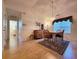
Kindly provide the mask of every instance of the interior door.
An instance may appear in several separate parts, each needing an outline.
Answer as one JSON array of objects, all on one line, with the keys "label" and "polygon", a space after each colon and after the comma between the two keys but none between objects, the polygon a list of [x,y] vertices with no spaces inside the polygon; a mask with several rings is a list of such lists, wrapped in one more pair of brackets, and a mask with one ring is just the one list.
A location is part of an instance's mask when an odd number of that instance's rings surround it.
[{"label": "interior door", "polygon": [[11,48],[15,48],[17,46],[18,42],[18,21],[14,20],[9,20],[9,47]]}]

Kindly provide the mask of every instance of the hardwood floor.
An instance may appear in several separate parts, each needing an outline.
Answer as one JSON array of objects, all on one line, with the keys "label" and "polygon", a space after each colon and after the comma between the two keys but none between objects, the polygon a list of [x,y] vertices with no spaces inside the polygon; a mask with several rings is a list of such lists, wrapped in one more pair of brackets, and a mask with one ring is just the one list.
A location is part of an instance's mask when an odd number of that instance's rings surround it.
[{"label": "hardwood floor", "polygon": [[72,45],[72,43],[70,43],[67,49],[64,54],[63,56],[62,54],[62,56],[58,54],[52,50],[49,49],[37,43],[37,41],[33,40],[25,42],[24,43],[17,47],[13,49],[4,49],[3,52],[3,59],[76,59],[76,47],[75,49]]}]

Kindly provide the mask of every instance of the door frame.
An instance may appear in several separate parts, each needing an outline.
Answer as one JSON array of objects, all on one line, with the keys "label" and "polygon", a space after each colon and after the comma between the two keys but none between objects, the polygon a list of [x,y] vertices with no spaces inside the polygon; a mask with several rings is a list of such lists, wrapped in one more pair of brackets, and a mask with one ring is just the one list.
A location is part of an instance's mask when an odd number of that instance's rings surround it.
[{"label": "door frame", "polygon": [[13,19],[8,19],[7,24],[7,38],[6,42],[9,49],[9,45],[10,35],[10,28],[9,30],[10,25],[9,22],[10,20],[17,21],[17,31],[18,29],[17,34],[17,44],[19,44],[19,20]]}]

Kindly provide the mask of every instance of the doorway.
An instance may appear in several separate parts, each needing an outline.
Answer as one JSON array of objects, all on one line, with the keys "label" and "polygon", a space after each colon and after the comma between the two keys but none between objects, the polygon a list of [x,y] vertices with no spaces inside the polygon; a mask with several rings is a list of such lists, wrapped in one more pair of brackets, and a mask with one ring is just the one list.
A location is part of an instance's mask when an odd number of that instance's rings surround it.
[{"label": "doorway", "polygon": [[13,48],[17,47],[18,43],[18,29],[19,31],[18,26],[18,21],[16,20],[9,20],[9,48]]}]

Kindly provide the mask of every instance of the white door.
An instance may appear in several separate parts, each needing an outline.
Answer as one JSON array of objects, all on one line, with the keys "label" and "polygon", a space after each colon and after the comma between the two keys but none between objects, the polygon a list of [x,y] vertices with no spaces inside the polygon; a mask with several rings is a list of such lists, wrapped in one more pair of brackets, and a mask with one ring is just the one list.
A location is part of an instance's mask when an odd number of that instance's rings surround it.
[{"label": "white door", "polygon": [[15,48],[17,46],[18,42],[18,34],[17,36],[18,32],[18,28],[17,24],[18,26],[18,21],[14,20],[10,20],[9,23],[9,47],[11,48]]}]

